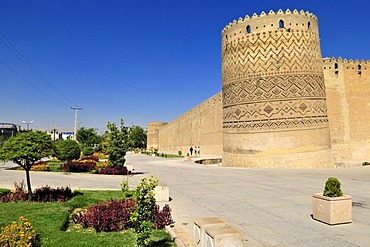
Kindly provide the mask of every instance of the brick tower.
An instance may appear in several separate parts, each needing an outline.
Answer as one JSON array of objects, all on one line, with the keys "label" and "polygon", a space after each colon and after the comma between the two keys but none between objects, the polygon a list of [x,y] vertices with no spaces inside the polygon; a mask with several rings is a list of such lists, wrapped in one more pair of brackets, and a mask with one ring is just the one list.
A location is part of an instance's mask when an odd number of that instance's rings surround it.
[{"label": "brick tower", "polygon": [[223,105],[223,166],[263,167],[333,167],[326,101],[317,17],[311,13],[302,11],[279,10],[278,12],[270,11],[267,15],[264,11],[259,15],[247,16],[231,23],[222,30],[222,83]]}]

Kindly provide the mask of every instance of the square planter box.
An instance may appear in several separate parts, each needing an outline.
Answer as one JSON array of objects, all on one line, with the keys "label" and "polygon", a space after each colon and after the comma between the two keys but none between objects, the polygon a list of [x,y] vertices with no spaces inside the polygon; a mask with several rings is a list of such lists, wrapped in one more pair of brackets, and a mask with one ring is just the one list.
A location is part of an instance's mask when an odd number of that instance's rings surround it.
[{"label": "square planter box", "polygon": [[168,186],[164,184],[160,184],[154,188],[154,195],[156,202],[169,202],[169,186]]},{"label": "square planter box", "polygon": [[312,204],[313,212],[313,217],[314,219],[325,223],[331,225],[350,223],[352,222],[352,197],[348,195],[344,195],[340,197],[331,197],[323,196],[322,193],[314,193],[312,198],[313,198]]}]

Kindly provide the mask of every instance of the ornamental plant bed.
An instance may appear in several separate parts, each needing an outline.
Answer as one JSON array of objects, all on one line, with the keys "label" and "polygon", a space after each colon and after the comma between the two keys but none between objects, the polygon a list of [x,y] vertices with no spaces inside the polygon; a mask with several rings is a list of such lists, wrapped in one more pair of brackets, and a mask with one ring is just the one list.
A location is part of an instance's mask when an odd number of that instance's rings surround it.
[{"label": "ornamental plant bed", "polygon": [[352,197],[348,195],[343,194],[340,188],[340,182],[335,178],[328,178],[324,189],[324,193],[314,193],[312,202],[313,216],[314,219],[330,225],[334,225],[348,223],[352,223]]}]

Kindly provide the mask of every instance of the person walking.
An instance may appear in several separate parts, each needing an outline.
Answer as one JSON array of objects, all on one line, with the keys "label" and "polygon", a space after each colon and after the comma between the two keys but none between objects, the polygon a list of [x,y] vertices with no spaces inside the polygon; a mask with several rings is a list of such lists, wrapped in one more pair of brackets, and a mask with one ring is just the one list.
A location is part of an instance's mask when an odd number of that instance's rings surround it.
[{"label": "person walking", "polygon": [[193,151],[193,147],[191,145],[190,150],[190,155],[192,156]]},{"label": "person walking", "polygon": [[200,147],[199,145],[197,150],[199,157],[200,155]]}]

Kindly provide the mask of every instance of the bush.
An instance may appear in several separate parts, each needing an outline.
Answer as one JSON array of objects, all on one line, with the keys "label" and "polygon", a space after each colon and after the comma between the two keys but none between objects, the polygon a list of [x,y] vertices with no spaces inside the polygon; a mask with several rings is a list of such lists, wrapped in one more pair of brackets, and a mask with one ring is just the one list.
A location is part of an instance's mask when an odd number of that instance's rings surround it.
[{"label": "bush", "polygon": [[82,152],[84,156],[89,156],[94,154],[94,150],[93,148],[88,146],[89,147],[84,147],[82,150]]},{"label": "bush", "polygon": [[84,228],[88,227],[92,227],[98,232],[105,232],[118,231],[134,227],[132,220],[131,222],[130,217],[130,213],[135,209],[135,203],[133,199],[125,199],[123,200],[111,200],[105,204],[98,204],[87,208],[86,212],[82,212],[72,215],[72,219],[75,224],[81,224]]},{"label": "bush", "polygon": [[19,184],[16,182],[14,182],[14,188],[15,186],[14,192],[9,191],[7,192],[2,193],[2,194],[0,197],[0,202],[4,202],[19,201],[27,201],[28,199],[28,193],[27,193],[24,181],[23,181]]},{"label": "bush", "polygon": [[97,162],[96,165],[96,169],[105,168],[109,166],[109,162],[105,161],[101,162]]},{"label": "bush", "polygon": [[333,197],[338,197],[343,195],[343,193],[341,190],[341,184],[337,178],[329,177],[326,182],[323,194],[324,196]]},{"label": "bush", "polygon": [[40,162],[37,162],[32,166],[30,170],[33,171],[51,171],[51,170],[47,162],[43,161],[38,161]]},{"label": "bush", "polygon": [[[57,201],[59,202],[63,202],[67,201],[71,199],[73,195],[71,189],[67,186],[66,188],[62,187],[54,189],[47,185],[40,188],[38,188],[32,193],[31,197],[31,201],[38,202],[53,202]],[[0,202],[5,202],[28,201],[28,194],[25,188],[23,180],[19,185],[15,182],[14,184],[15,188],[14,192],[7,192],[3,193],[0,197]]]},{"label": "bush", "polygon": [[80,158],[81,161],[93,161],[97,162],[99,161],[99,157],[94,155],[90,155],[85,157]]},{"label": "bush", "polygon": [[27,219],[20,215],[18,222],[14,222],[5,226],[5,228],[2,228],[0,235],[0,246],[14,247],[23,246],[30,246],[34,247],[41,246],[41,242],[39,236],[33,228],[33,227]]},{"label": "bush", "polygon": [[169,205],[166,204],[162,209],[160,212],[159,207],[159,205],[156,205],[153,210],[152,213],[154,220],[154,227],[157,229],[162,229],[167,225],[169,225],[173,223],[172,215],[171,214],[171,210],[169,206]]},{"label": "bush", "polygon": [[158,185],[158,180],[152,176],[149,178],[143,178],[140,182],[136,187],[135,194],[135,203],[136,203],[134,212],[131,215],[131,220],[135,223],[136,241],[137,246],[144,246],[149,238],[150,233],[153,228],[152,222],[154,221],[153,212],[155,208],[154,188]]},{"label": "bush", "polygon": [[71,162],[61,165],[61,169],[68,172],[89,172],[95,170],[96,166],[96,162],[94,161],[90,161],[92,162],[86,161],[88,162]]},{"label": "bush", "polygon": [[178,152],[179,157],[180,156],[182,155],[182,151],[180,149]]},{"label": "bush", "polygon": [[128,171],[126,167],[118,166],[108,166],[109,167],[99,169],[95,171],[95,174],[115,175],[128,175],[132,173]]},{"label": "bush", "polygon": [[47,185],[36,189],[32,196],[32,201],[41,202],[65,202],[71,199],[72,197],[72,193],[71,189],[67,186],[66,188],[61,187],[57,187],[56,189],[51,188],[51,187]]}]

